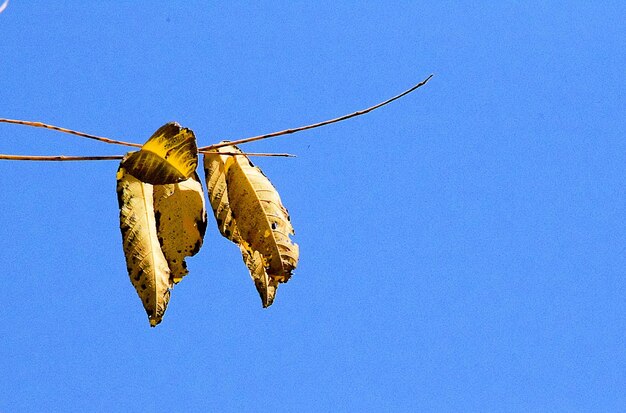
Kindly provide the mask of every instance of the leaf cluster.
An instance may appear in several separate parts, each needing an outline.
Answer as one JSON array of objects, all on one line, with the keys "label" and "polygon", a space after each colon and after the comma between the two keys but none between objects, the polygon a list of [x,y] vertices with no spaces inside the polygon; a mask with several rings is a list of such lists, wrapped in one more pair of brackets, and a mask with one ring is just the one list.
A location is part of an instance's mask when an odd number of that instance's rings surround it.
[{"label": "leaf cluster", "polygon": [[[194,133],[172,121],[158,129],[138,151],[130,152],[121,160],[117,175],[117,191],[120,210],[120,226],[129,277],[139,296],[152,326],[159,324],[167,308],[172,289],[188,272],[185,259],[198,253],[202,245],[207,223],[204,189],[197,174],[198,154]],[[282,204],[279,194],[265,175],[235,146],[228,144],[214,153],[203,155],[208,197],[220,233],[238,246],[261,298],[263,307],[269,307],[274,300],[278,284],[287,282],[297,265],[299,254],[298,246],[289,239],[294,232],[287,210]]]}]

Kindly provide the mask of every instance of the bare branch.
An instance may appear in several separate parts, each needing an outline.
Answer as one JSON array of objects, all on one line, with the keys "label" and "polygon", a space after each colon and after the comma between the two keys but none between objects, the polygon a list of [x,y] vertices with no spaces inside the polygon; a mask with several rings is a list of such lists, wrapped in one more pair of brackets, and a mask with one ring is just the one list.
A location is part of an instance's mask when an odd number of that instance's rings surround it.
[{"label": "bare branch", "polygon": [[123,155],[99,156],[67,156],[63,155],[55,156],[48,156],[26,155],[14,155],[0,154],[0,160],[7,160],[30,161],[79,161],[102,160],[119,160],[123,158]]},{"label": "bare branch", "polygon": [[85,133],[40,122],[29,121],[0,118],[0,123],[6,123],[23,125],[42,128],[53,130],[78,136],[96,140],[107,143],[127,146],[136,147],[142,147],[141,144],[120,141],[98,136]]},{"label": "bare branch", "polygon": [[[263,157],[295,157],[295,155],[284,153],[246,153],[216,152],[214,150],[222,147],[246,143],[294,133],[323,126],[366,114],[399,99],[426,84],[434,75],[430,74],[426,79],[407,90],[393,97],[368,108],[332,119],[304,126],[252,137],[231,141],[219,143],[199,148],[198,153],[219,153],[223,155]],[[0,123],[16,124],[49,129],[78,136],[96,140],[107,143],[141,148],[142,144],[133,143],[115,140],[103,137],[39,122],[0,118]],[[123,158],[123,155],[101,156],[46,156],[12,155],[0,154],[0,160],[57,161],[107,160],[118,160]]]},{"label": "bare branch", "polygon": [[[5,123],[16,124],[49,129],[92,139],[108,143],[136,147],[142,147],[141,144],[132,143],[114,140],[107,138],[93,135],[39,122],[0,118],[0,123]],[[28,160],[51,161],[91,160],[104,160],[121,159],[123,156],[117,156],[109,157],[105,156],[85,157],[79,156],[75,157],[67,156],[29,156],[7,155],[0,155],[0,159],[11,160]],[[219,152],[225,155],[261,157],[295,157],[295,155],[283,153],[249,153]],[[207,150],[199,150],[198,153],[216,153],[215,151]]]},{"label": "bare branch", "polygon": [[328,120],[309,125],[266,134],[232,141],[219,143],[199,148],[200,151],[205,151],[231,145],[236,145],[260,140],[280,136],[294,133],[323,126],[330,124],[335,123],[365,114],[388,104],[412,92],[427,83],[434,75],[432,74],[426,78],[426,79],[409,89],[387,100],[370,107],[369,108]]},{"label": "bare branch", "polygon": [[223,155],[239,156],[260,157],[295,157],[297,156],[292,154],[286,153],[258,153],[244,152],[240,153],[230,152],[206,151],[199,151],[199,153],[207,154],[211,154],[215,153]]},{"label": "bare branch", "polygon": [[[105,160],[119,160],[123,159],[124,155],[96,156],[70,156],[60,155],[50,156],[28,155],[16,155],[0,154],[0,160],[27,161],[82,161]],[[244,156],[259,157],[295,157],[295,155],[284,153],[245,153],[223,152],[212,152],[208,151],[202,153],[218,153],[222,155]]]}]

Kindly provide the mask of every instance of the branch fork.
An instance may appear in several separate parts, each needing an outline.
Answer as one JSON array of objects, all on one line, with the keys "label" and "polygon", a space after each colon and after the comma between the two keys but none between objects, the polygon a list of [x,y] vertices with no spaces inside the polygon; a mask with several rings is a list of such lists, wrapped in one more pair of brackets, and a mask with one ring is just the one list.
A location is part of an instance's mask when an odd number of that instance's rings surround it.
[{"label": "branch fork", "polygon": [[[218,153],[217,149],[226,146],[237,145],[266,139],[295,133],[339,122],[366,114],[405,96],[426,84],[434,75],[432,74],[421,82],[395,96],[368,108],[328,120],[308,125],[241,139],[223,142],[198,148],[198,153]],[[0,118],[0,123],[7,123],[49,129],[110,144],[141,148],[141,144],[116,140],[39,122]],[[0,160],[56,161],[111,160],[123,159],[123,155],[100,156],[66,156],[62,155],[54,156],[16,155],[0,154]],[[284,153],[231,153],[219,152],[223,155],[267,157],[294,157],[295,155]]]}]

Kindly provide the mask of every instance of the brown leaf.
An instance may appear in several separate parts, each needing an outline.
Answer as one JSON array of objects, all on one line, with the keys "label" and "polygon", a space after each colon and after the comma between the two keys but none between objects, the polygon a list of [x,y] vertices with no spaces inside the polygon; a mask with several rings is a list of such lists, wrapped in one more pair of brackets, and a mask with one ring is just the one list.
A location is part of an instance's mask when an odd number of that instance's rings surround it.
[{"label": "brown leaf", "polygon": [[[294,233],[287,210],[283,206],[277,191],[259,168],[255,167],[246,156],[236,156],[216,154],[206,154],[204,160],[209,199],[222,235],[239,245],[243,257],[262,299],[264,308],[271,305],[278,283],[288,281],[297,264],[299,255],[298,245],[292,242],[289,236]],[[218,149],[222,152],[240,152],[238,148],[231,145]]]},{"label": "brown leaf", "polygon": [[170,269],[171,273],[170,281],[177,284],[188,272],[185,261],[185,257],[196,255],[202,245],[206,227],[207,217],[203,188],[198,176],[195,172],[192,177],[185,181],[176,184],[154,185],[154,206],[156,225],[159,242]]},{"label": "brown leaf", "polygon": [[170,296],[170,271],[158,239],[153,206],[153,186],[142,182],[120,167],[117,174],[117,192],[120,209],[120,225],[123,241],[123,247],[130,279],[138,294],[148,315],[151,326],[159,324],[167,307]]}]

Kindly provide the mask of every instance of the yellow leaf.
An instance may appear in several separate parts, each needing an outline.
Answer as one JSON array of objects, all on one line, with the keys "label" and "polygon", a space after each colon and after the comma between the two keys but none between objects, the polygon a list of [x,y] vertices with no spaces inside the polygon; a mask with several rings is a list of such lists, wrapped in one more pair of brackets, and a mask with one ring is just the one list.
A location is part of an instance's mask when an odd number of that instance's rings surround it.
[{"label": "yellow leaf", "polygon": [[297,264],[299,253],[297,244],[292,243],[289,236],[295,234],[287,210],[282,204],[280,196],[267,177],[244,156],[232,156],[227,165],[226,181],[228,190],[228,195],[233,217],[236,221],[238,230],[241,238],[248,242],[254,251],[259,251],[266,261],[266,266],[271,277],[281,282],[286,282]]},{"label": "yellow leaf", "polygon": [[[212,153],[204,155],[204,162],[205,174],[209,200],[217,222],[218,228],[223,236],[239,245],[240,240],[234,220],[232,220],[232,213],[228,199],[228,192],[226,186],[226,177],[225,164],[229,156]],[[229,152],[231,147],[228,150],[221,148],[217,151]]]},{"label": "yellow leaf", "polygon": [[[209,198],[218,226],[222,235],[239,245],[245,263],[261,297],[264,308],[272,304],[278,283],[288,281],[297,264],[299,255],[298,245],[292,242],[289,237],[294,233],[287,210],[283,206],[277,191],[261,171],[251,163],[247,157],[216,154],[205,154],[204,162]],[[240,152],[235,146],[219,148],[219,152]]]},{"label": "yellow leaf", "polygon": [[173,184],[189,179],[196,169],[198,160],[196,140],[193,131],[182,127],[177,122],[171,122],[164,125],[156,131],[142,147],[140,151],[132,153],[122,161],[122,165],[126,171],[141,181],[155,185],[160,184]]},{"label": "yellow leaf", "polygon": [[192,177],[185,181],[176,184],[154,185],[154,211],[159,242],[170,269],[170,280],[177,284],[188,272],[184,258],[197,253],[202,245],[206,227],[207,214],[206,212],[203,188],[198,176],[195,172]]},{"label": "yellow leaf", "polygon": [[265,268],[265,262],[260,252],[251,250],[247,244],[240,247],[244,261],[249,270],[251,276],[255,284],[255,286],[261,298],[263,307],[267,308],[273,303],[278,285],[278,281],[269,276]]},{"label": "yellow leaf", "polygon": [[142,182],[120,167],[117,174],[117,192],[120,209],[120,224],[127,267],[130,279],[138,294],[148,315],[151,326],[156,326],[161,320],[169,302],[170,294],[170,271],[158,239],[153,206],[153,185]]}]

